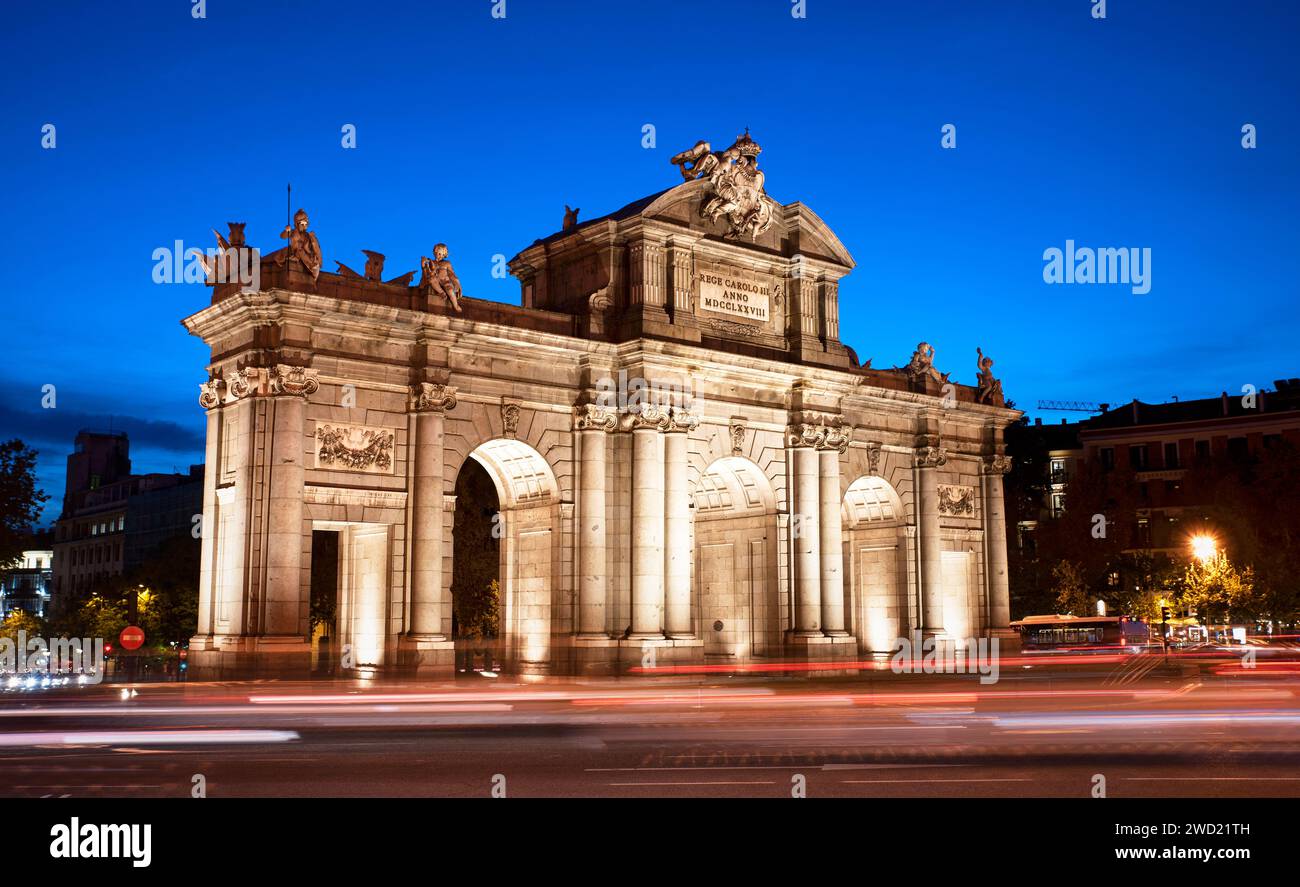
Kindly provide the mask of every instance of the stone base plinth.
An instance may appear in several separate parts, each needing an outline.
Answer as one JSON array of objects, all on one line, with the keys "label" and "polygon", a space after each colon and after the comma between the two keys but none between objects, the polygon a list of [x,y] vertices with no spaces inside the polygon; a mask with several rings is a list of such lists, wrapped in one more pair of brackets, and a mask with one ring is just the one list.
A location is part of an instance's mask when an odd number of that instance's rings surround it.
[{"label": "stone base plinth", "polygon": [[641,638],[579,637],[570,640],[570,673],[577,675],[636,675],[653,676],[656,672],[652,670],[668,666],[703,662],[703,641],[698,638],[667,638],[660,636]]},{"label": "stone base plinth", "polygon": [[448,678],[455,676],[455,642],[445,637],[432,636],[405,635],[399,638],[398,649],[398,664],[402,670],[414,670],[419,677]]},{"label": "stone base plinth", "polygon": [[190,680],[232,680],[260,678],[302,679],[311,675],[311,646],[305,638],[298,636],[268,636],[254,637],[214,635],[193,637],[190,642],[187,659],[188,665],[187,672]]},{"label": "stone base plinth", "polygon": [[1020,633],[1014,629],[1006,628],[997,628],[989,630],[989,637],[998,641],[999,656],[1018,655],[1022,649]]},{"label": "stone base plinth", "polygon": [[653,676],[660,669],[677,665],[703,663],[703,640],[698,638],[668,638],[659,636],[647,638],[630,638],[619,641],[619,674]]},{"label": "stone base plinth", "polygon": [[791,631],[786,633],[785,644],[785,654],[789,660],[816,663],[825,663],[827,668],[801,672],[810,675],[838,675],[851,673],[855,669],[837,667],[839,663],[852,663],[860,660],[858,639],[850,635],[810,635]]}]

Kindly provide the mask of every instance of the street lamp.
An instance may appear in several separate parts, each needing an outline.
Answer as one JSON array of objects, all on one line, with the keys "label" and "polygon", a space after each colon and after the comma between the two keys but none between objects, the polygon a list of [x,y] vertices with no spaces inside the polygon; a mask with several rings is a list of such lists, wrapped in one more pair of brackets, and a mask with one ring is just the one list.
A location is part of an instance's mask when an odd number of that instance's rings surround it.
[{"label": "street lamp", "polygon": [[1208,534],[1199,534],[1190,539],[1193,556],[1203,564],[1214,559],[1217,553],[1217,543],[1214,537]]}]

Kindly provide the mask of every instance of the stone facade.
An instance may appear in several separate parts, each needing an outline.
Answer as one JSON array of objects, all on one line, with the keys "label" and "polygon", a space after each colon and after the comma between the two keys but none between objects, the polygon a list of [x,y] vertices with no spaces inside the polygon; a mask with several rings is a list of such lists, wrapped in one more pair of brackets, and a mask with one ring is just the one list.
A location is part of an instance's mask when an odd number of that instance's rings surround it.
[{"label": "stone facade", "polygon": [[838,340],[838,283],[854,262],[826,225],[801,203],[775,207],[769,227],[745,239],[700,212],[709,195],[704,180],[693,180],[603,218],[573,225],[521,252],[509,265],[523,287],[521,307],[460,298],[459,312],[411,287],[264,261],[259,291],[217,285],[212,305],[184,321],[213,351],[201,402],[208,415],[200,617],[190,659],[196,673],[288,672],[308,667],[313,530],[340,532],[338,640],[356,652],[357,664],[450,673],[453,660],[451,592],[454,493],[461,466],[475,459],[496,482],[501,516],[500,601],[503,661],[519,672],[598,672],[677,663],[739,663],[781,657],[847,660],[885,651],[915,628],[964,638],[1004,630],[1009,622],[1002,490],[1003,430],[1019,413],[978,402],[975,389],[897,370],[871,370]]}]

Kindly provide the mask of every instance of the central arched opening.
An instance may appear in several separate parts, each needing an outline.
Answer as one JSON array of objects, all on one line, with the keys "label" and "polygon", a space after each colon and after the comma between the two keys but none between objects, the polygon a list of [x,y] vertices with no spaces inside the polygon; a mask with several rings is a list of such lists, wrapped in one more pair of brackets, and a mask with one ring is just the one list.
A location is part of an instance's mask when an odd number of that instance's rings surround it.
[{"label": "central arched opening", "polygon": [[458,667],[468,674],[485,671],[495,672],[544,673],[550,669],[554,574],[559,558],[555,550],[559,493],[554,474],[545,458],[528,444],[515,439],[493,439],[471,451],[457,472],[451,594]]},{"label": "central arched opening", "polygon": [[488,472],[478,460],[468,459],[457,477],[453,533],[453,565],[451,586],[452,610],[452,630],[456,648],[457,673],[470,674],[477,670],[495,672],[499,666],[499,642],[501,634],[500,553],[500,528],[502,519],[496,486]]},{"label": "central arched opening", "polygon": [[738,661],[779,653],[780,636],[777,603],[776,503],[772,485],[757,465],[741,457],[731,456],[718,459],[700,473],[693,497],[694,515],[697,625],[706,657],[723,661]]}]

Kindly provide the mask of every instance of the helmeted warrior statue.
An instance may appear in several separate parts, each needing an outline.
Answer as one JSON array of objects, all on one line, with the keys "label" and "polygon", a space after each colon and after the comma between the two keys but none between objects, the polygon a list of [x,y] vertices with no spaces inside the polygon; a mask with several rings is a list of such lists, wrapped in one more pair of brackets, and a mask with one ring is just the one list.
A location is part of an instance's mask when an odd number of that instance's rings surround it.
[{"label": "helmeted warrior statue", "polygon": [[293,225],[285,227],[280,236],[288,241],[288,246],[276,261],[283,266],[289,257],[298,259],[311,274],[314,281],[318,278],[322,263],[322,254],[319,242],[315,234],[308,230],[309,219],[305,209],[300,209],[295,213]]}]

